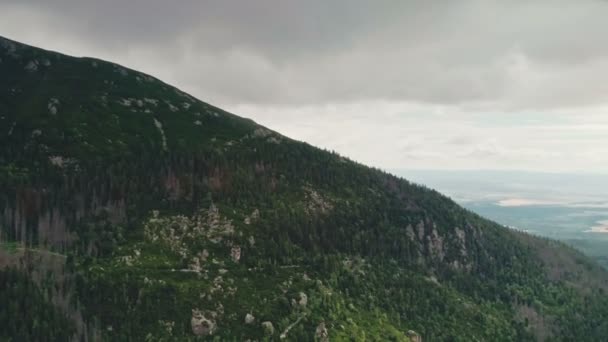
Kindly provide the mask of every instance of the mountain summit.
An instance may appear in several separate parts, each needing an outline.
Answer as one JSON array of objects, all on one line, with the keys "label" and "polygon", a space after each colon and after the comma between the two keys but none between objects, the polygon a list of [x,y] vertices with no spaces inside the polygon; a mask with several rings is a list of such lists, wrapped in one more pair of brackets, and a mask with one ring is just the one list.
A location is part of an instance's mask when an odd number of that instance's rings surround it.
[{"label": "mountain summit", "polygon": [[235,340],[344,340],[451,341],[600,340],[608,335],[607,273],[576,251],[561,244],[511,230],[469,212],[437,192],[289,138],[203,102],[144,73],[96,59],[71,57],[0,38],[0,299],[0,338],[18,340],[106,340],[110,341]]}]

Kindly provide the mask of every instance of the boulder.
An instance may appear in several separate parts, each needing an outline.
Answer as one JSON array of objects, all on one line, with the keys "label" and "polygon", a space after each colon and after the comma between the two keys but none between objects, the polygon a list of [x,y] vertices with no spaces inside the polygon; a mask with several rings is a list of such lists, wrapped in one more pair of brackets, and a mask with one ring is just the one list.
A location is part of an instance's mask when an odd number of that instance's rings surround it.
[{"label": "boulder", "polygon": [[413,330],[409,330],[406,335],[410,340],[412,342],[422,342],[422,339],[420,335],[414,331]]},{"label": "boulder", "polygon": [[301,308],[305,308],[307,305],[307,303],[308,299],[306,294],[302,292],[300,292],[299,295],[299,299],[298,304]]},{"label": "boulder", "polygon": [[272,322],[268,321],[264,321],[266,322],[262,322],[261,324],[264,330],[265,334],[270,336],[274,334],[275,331]]},{"label": "boulder", "polygon": [[321,322],[317,327],[315,333],[316,340],[320,341],[321,342],[328,342],[329,340],[329,335],[325,322]]},{"label": "boulder", "polygon": [[239,246],[235,246],[231,248],[231,257],[233,261],[233,262],[238,263],[241,257],[241,247]]},{"label": "boulder", "polygon": [[216,332],[217,328],[216,322],[213,318],[213,314],[210,314],[211,318],[206,317],[201,310],[193,309],[192,311],[191,326],[193,333],[197,336],[208,336],[212,335]]}]

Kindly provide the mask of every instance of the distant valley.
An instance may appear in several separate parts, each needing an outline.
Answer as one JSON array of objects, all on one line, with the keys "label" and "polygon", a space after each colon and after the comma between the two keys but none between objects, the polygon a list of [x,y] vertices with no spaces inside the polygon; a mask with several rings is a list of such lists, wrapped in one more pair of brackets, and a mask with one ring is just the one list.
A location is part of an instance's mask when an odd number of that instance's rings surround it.
[{"label": "distant valley", "polygon": [[400,170],[392,172],[418,183],[424,184],[448,195],[468,209],[508,227],[563,241],[599,261],[604,267],[608,267],[608,177],[600,175],[578,174],[560,174],[508,171],[458,171],[420,170]]}]

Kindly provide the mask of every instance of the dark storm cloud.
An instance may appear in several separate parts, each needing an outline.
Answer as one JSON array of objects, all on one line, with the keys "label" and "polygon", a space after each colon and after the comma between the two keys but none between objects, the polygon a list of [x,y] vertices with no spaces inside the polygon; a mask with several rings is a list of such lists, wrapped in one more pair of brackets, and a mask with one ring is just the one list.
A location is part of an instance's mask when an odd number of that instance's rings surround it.
[{"label": "dark storm cloud", "polygon": [[56,23],[87,34],[101,43],[155,44],[162,45],[186,35],[196,34],[194,42],[207,49],[229,49],[235,46],[245,46],[253,50],[265,51],[272,57],[304,54],[313,49],[332,49],[352,43],[354,37],[380,26],[384,20],[404,18],[398,13],[407,14],[411,12],[404,3],[393,6],[378,6],[375,2],[363,1],[348,1],[316,2],[259,0],[255,1],[198,1],[188,0],[172,1],[146,0],[116,1],[76,1],[58,0],[50,1],[24,0],[13,6],[28,6],[37,11],[44,11],[51,15],[64,19]]},{"label": "dark storm cloud", "polygon": [[[224,103],[294,104],[347,103],[369,100],[387,100],[459,105],[488,106],[507,109],[556,107],[603,103],[607,89],[604,75],[608,73],[608,44],[603,44],[608,27],[608,6],[606,2],[588,0],[574,1],[321,1],[264,0],[250,1],[170,1],[148,0],[116,1],[23,0],[18,2],[0,1],[0,11],[14,18],[0,24],[1,31],[16,32],[41,29],[38,25],[25,24],[29,15],[45,22],[46,38],[53,35],[85,50],[93,52],[176,82],[197,95]],[[52,47],[52,42],[43,42],[43,46]]]}]

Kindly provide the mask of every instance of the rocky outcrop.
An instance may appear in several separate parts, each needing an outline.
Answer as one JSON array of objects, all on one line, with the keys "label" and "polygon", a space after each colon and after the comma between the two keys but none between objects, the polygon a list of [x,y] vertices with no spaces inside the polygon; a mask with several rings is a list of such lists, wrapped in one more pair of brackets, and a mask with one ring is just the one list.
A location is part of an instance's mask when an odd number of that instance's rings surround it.
[{"label": "rocky outcrop", "polygon": [[251,214],[246,216],[244,220],[244,222],[246,225],[250,225],[251,223],[257,221],[255,220],[259,219],[259,215],[260,213],[258,209],[255,209]]},{"label": "rocky outcrop", "polygon": [[410,225],[409,224],[406,228],[406,234],[410,240],[411,241],[415,241],[416,237],[416,235],[412,226]]},{"label": "rocky outcrop", "polygon": [[328,212],[333,209],[333,205],[330,201],[325,198],[318,192],[312,188],[307,185],[304,189],[306,193],[306,200],[307,198],[306,208],[307,212],[311,214],[319,213],[323,214]]},{"label": "rocky outcrop", "polygon": [[52,115],[56,115],[58,111],[59,101],[59,100],[55,98],[51,98],[48,103],[47,107],[50,114]]},{"label": "rocky outcrop", "polygon": [[294,299],[292,304],[294,304],[292,305],[301,309],[305,309],[307,305],[308,301],[308,297],[304,292],[300,292],[298,295],[298,297],[297,301]]},{"label": "rocky outcrop", "polygon": [[158,322],[160,326],[164,329],[167,334],[172,335],[175,326],[175,322],[173,321],[169,321],[159,320]]},{"label": "rocky outcrop", "polygon": [[272,322],[268,321],[266,321],[261,323],[262,327],[264,330],[265,335],[270,336],[274,335],[275,330],[273,325]]},{"label": "rocky outcrop", "polygon": [[434,225],[430,235],[427,236],[427,244],[429,252],[435,257],[441,261],[444,259],[445,255],[444,244],[444,240],[442,236],[438,233],[437,229]]},{"label": "rocky outcrop", "polygon": [[[152,216],[144,226],[144,233],[147,240],[154,242],[159,242],[167,245],[175,252],[186,259],[192,252],[190,245],[192,242],[202,238],[215,244],[217,244],[234,234],[234,227],[231,221],[222,217],[215,206],[212,204],[208,210],[200,210],[196,215],[189,217],[183,215],[179,215],[164,217],[159,217],[157,212],[153,212]],[[238,255],[234,254],[240,259],[240,251]]]},{"label": "rocky outcrop", "polygon": [[421,221],[417,224],[416,228],[417,230],[418,239],[422,241],[425,235],[425,228],[424,223],[425,222]]},{"label": "rocky outcrop", "polygon": [[191,263],[189,265],[189,269],[196,273],[201,273],[204,264],[207,260],[209,253],[207,249],[204,249],[203,251],[199,253],[191,259]]},{"label": "rocky outcrop", "polygon": [[252,314],[248,313],[247,313],[245,317],[245,323],[248,324],[253,324],[255,322],[255,318]]},{"label": "rocky outcrop", "polygon": [[419,334],[412,330],[409,330],[406,335],[407,335],[411,342],[422,342],[422,338]]},{"label": "rocky outcrop", "polygon": [[329,335],[328,330],[325,324],[325,322],[321,322],[316,328],[315,333],[315,337],[317,341],[322,342],[328,342],[329,340]]},{"label": "rocky outcrop", "polygon": [[239,246],[235,246],[231,248],[231,259],[236,263],[238,263],[241,257],[241,247]]},{"label": "rocky outcrop", "polygon": [[468,254],[466,246],[466,234],[464,230],[457,227],[456,229],[455,227],[455,233],[460,250],[462,257],[466,257]]},{"label": "rocky outcrop", "polygon": [[192,332],[197,336],[210,336],[214,334],[217,330],[217,325],[215,319],[216,314],[214,312],[210,312],[206,313],[209,317],[206,316],[201,310],[197,309],[193,309],[192,312],[191,324]]}]

